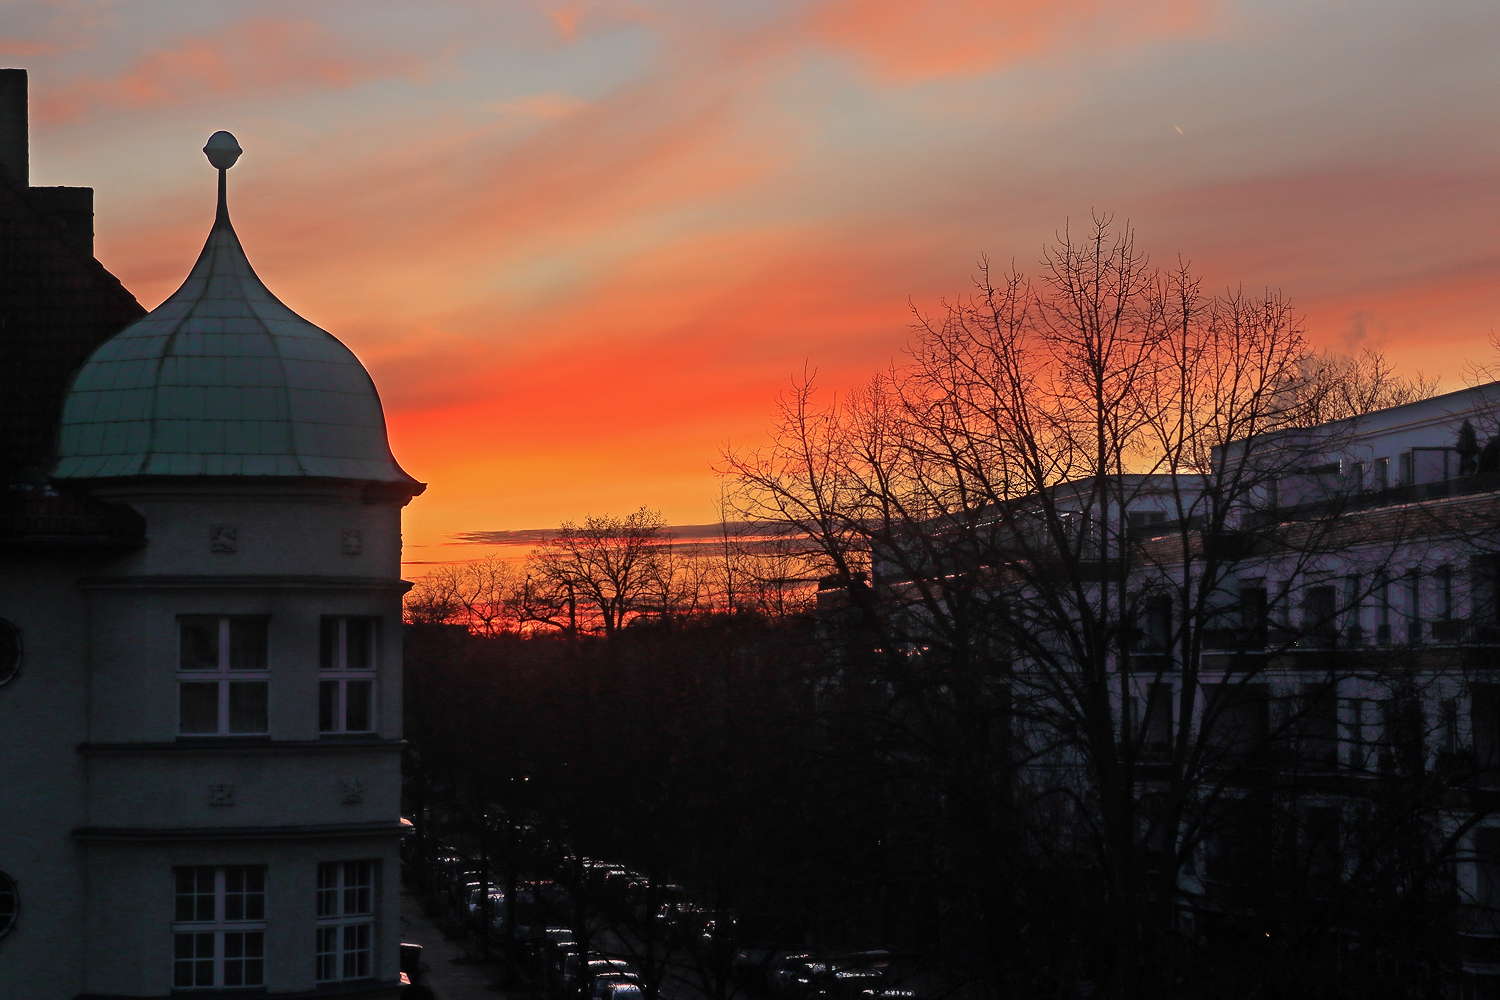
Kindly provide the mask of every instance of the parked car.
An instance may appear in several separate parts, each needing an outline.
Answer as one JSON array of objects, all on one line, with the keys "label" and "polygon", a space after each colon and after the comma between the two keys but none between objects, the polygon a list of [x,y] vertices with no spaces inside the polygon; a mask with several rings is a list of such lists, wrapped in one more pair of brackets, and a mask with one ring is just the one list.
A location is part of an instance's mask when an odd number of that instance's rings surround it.
[{"label": "parked car", "polygon": [[589,975],[596,979],[601,976],[616,975],[630,976],[639,979],[639,971],[632,963],[623,959],[600,956],[591,956],[587,963]]},{"label": "parked car", "polygon": [[793,991],[799,1000],[860,1000],[870,994],[884,991],[886,983],[883,971],[870,966],[863,967],[829,968],[813,974],[805,980],[800,977]]},{"label": "parked car", "polygon": [[649,880],[643,879],[631,885],[627,893],[629,918],[636,924],[643,925],[661,911],[662,907],[687,903],[687,891],[683,886],[671,883],[652,885]]},{"label": "parked car", "polygon": [[816,953],[809,951],[787,951],[781,953],[770,962],[766,978],[768,990],[775,996],[782,996],[789,992],[800,974],[809,964],[817,961]]},{"label": "parked car", "polygon": [[596,1000],[643,1000],[645,994],[641,984],[629,982],[611,982],[600,992],[596,992]]},{"label": "parked car", "polygon": [[619,973],[610,973],[596,976],[591,980],[590,989],[590,996],[595,1000],[607,1000],[616,989],[629,986],[639,991],[642,985],[639,977],[633,974]]},{"label": "parked car", "polygon": [[556,951],[576,950],[578,943],[572,927],[562,926],[549,926],[544,929],[542,940],[549,949]]}]

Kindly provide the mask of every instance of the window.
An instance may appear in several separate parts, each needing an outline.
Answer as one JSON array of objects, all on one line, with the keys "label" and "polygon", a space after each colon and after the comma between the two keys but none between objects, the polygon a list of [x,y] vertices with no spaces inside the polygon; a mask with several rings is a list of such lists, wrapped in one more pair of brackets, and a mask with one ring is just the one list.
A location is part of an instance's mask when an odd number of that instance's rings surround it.
[{"label": "window", "polygon": [[1173,684],[1165,682],[1156,682],[1147,684],[1146,703],[1142,729],[1145,752],[1152,757],[1170,754],[1172,744],[1173,700]]},{"label": "window", "polygon": [[1267,591],[1264,585],[1258,586],[1243,586],[1239,588],[1240,628],[1243,642],[1247,648],[1264,649],[1269,641],[1269,628],[1270,620]]},{"label": "window", "polygon": [[1439,703],[1438,726],[1436,737],[1436,744],[1439,752],[1450,757],[1458,752],[1458,701],[1453,698],[1446,698]]},{"label": "window", "polygon": [[1470,727],[1476,764],[1487,782],[1492,782],[1500,766],[1500,685],[1475,683],[1470,687]]},{"label": "window", "polygon": [[1161,524],[1167,520],[1167,511],[1130,511],[1127,515],[1127,526],[1136,537],[1147,537],[1150,533],[1145,530],[1151,526]]},{"label": "window", "polygon": [[1268,867],[1272,828],[1270,810],[1264,802],[1248,800],[1220,800],[1211,810],[1206,825],[1209,854],[1206,874],[1210,881],[1222,883],[1252,884],[1264,878]]},{"label": "window", "polygon": [[1172,619],[1173,603],[1170,595],[1155,595],[1146,598],[1142,617],[1142,627],[1137,651],[1147,653],[1170,653],[1173,637],[1173,623]]},{"label": "window", "polygon": [[1388,457],[1376,458],[1373,464],[1374,476],[1374,489],[1383,490],[1389,488],[1389,471],[1390,461]]},{"label": "window", "polygon": [[1413,643],[1422,642],[1422,630],[1420,588],[1420,575],[1418,570],[1412,569],[1405,574],[1405,611],[1408,632],[1407,641]]},{"label": "window", "polygon": [[19,909],[19,897],[16,885],[13,879],[3,872],[0,872],[0,938],[4,937],[15,925]]},{"label": "window", "polygon": [[1491,934],[1500,932],[1500,828],[1480,827],[1474,831],[1473,839],[1474,851],[1473,856],[1476,869],[1476,891],[1473,900],[1473,917],[1477,925],[1475,933]]},{"label": "window", "polygon": [[371,732],[375,729],[374,694],[377,657],[376,641],[379,619],[364,617],[323,617],[320,648],[319,727],[321,733],[356,733]]},{"label": "window", "polygon": [[262,734],[268,733],[268,700],[267,619],[263,617],[224,616],[180,616],[179,621],[179,733],[183,735],[217,735]]},{"label": "window", "polygon": [[1319,767],[1336,765],[1338,757],[1338,723],[1336,685],[1331,681],[1312,681],[1303,683],[1300,694],[1300,730],[1302,759],[1305,765]]},{"label": "window", "polygon": [[1500,632],[1496,627],[1500,622],[1500,588],[1496,588],[1500,580],[1500,561],[1492,554],[1472,557],[1469,561],[1469,591],[1470,603],[1469,616],[1472,623],[1474,637],[1480,641],[1494,641]]},{"label": "window", "polygon": [[1360,576],[1352,575],[1344,578],[1344,599],[1341,613],[1343,618],[1341,633],[1347,646],[1360,646],[1364,641],[1363,616],[1363,582]]},{"label": "window", "polygon": [[316,980],[322,982],[367,978],[372,975],[375,862],[369,861],[320,863],[318,871],[316,946]]},{"label": "window", "polygon": [[1375,581],[1374,590],[1376,600],[1377,630],[1377,642],[1381,644],[1389,644],[1391,640],[1391,618],[1390,581],[1387,573],[1383,570],[1377,572]]},{"label": "window", "polygon": [[1374,742],[1371,738],[1371,731],[1374,727],[1375,719],[1374,710],[1371,699],[1361,698],[1349,698],[1347,702],[1346,724],[1348,740],[1348,765],[1351,770],[1360,771],[1374,768],[1378,763],[1374,756]]},{"label": "window", "polygon": [[1260,748],[1266,739],[1269,717],[1269,690],[1267,685],[1238,682],[1205,685],[1206,697],[1204,721],[1206,741],[1209,748],[1228,761],[1242,760]]},{"label": "window", "polygon": [[173,988],[210,988],[264,986],[265,870],[263,866],[226,866],[175,868],[174,973]]},{"label": "window", "polygon": [[1341,836],[1342,817],[1340,808],[1329,806],[1317,806],[1306,809],[1304,823],[1307,875],[1314,884],[1326,884],[1337,880],[1342,869]]},{"label": "window", "polygon": [[1455,471],[1456,462],[1449,456],[1456,450],[1448,447],[1415,447],[1409,452],[1412,477],[1408,482],[1415,484],[1438,482],[1449,479]]},{"label": "window", "polygon": [[1320,648],[1332,645],[1337,629],[1336,614],[1336,590],[1332,585],[1309,586],[1304,592],[1302,621],[1303,643],[1309,646]]},{"label": "window", "polygon": [[6,684],[18,674],[22,658],[22,644],[20,630],[8,620],[0,619],[0,685]]}]

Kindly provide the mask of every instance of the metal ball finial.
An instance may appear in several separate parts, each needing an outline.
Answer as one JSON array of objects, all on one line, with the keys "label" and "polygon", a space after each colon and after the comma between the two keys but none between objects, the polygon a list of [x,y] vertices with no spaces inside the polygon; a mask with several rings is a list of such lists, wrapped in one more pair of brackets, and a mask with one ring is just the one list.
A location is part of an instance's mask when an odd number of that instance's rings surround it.
[{"label": "metal ball finial", "polygon": [[225,170],[233,166],[242,152],[241,148],[236,139],[230,132],[220,130],[214,133],[208,140],[203,150],[212,166],[221,170]]}]

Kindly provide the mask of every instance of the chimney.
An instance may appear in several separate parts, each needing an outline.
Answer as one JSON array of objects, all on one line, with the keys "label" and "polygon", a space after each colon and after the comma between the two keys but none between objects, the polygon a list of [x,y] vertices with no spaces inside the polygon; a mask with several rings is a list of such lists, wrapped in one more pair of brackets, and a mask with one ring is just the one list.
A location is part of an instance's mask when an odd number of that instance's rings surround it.
[{"label": "chimney", "polygon": [[0,166],[15,184],[22,187],[29,185],[29,172],[27,70],[21,69],[0,69]]},{"label": "chimney", "polygon": [[69,246],[86,257],[94,257],[93,206],[93,189],[86,187],[30,187],[27,192],[29,201],[35,212],[52,220],[58,234]]}]

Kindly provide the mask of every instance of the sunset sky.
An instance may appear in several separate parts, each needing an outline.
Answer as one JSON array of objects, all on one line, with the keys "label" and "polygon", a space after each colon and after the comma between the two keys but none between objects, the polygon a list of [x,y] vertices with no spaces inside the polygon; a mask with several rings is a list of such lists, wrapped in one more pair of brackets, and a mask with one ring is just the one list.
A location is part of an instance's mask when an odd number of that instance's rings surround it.
[{"label": "sunset sky", "polygon": [[1298,304],[1319,344],[1372,346],[1459,389],[1465,359],[1487,357],[1500,317],[1500,7],[1491,1],[1235,3],[1186,0],[425,0],[12,2],[0,6],[0,63],[31,70],[32,183],[94,186],[98,257],[150,308],[180,284],[210,227],[215,176],[198,151],[214,129],[232,130],[247,152],[230,175],[232,215],[253,264],[282,301],[347,342],[369,366],[383,397],[397,458],[430,489],[407,510],[408,556],[415,564],[477,555],[453,537],[462,532],[528,528],[649,505],[677,524],[713,521],[720,489],[713,468],[724,446],[761,441],[778,392],[808,363],[830,390],[855,384],[900,354],[911,314],[964,291],[981,253],[1030,271],[1054,231],[1099,209],[1130,219],[1154,260],[1189,259],[1213,287],[1278,288]]}]

